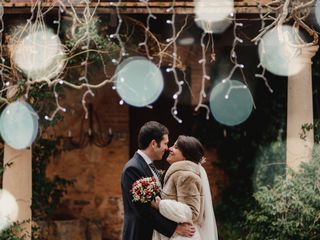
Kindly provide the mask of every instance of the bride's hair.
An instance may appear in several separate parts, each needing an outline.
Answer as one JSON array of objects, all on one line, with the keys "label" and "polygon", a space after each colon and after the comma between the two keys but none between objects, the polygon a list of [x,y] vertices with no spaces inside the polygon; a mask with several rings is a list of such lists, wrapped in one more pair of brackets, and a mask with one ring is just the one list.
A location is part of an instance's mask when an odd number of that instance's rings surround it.
[{"label": "bride's hair", "polygon": [[203,146],[200,142],[199,140],[194,137],[190,136],[180,135],[175,143],[177,147],[181,152],[186,159],[187,160],[197,163],[201,163],[204,159],[204,150]]}]

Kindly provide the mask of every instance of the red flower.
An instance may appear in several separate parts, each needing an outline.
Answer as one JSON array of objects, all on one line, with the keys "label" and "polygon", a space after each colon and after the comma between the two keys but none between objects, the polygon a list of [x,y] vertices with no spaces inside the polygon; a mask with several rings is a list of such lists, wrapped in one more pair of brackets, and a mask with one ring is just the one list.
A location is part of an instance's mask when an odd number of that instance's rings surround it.
[{"label": "red flower", "polygon": [[157,196],[160,194],[160,186],[154,177],[141,177],[143,178],[139,179],[132,184],[132,189],[129,191],[131,192],[133,197],[133,201],[136,202],[146,203],[151,201]]}]

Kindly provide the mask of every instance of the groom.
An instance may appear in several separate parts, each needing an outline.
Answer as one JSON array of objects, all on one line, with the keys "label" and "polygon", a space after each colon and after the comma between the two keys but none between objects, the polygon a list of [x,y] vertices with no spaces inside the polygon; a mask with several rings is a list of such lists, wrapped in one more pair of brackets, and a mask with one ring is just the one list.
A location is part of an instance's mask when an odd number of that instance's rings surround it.
[{"label": "groom", "polygon": [[133,199],[130,189],[135,181],[143,177],[150,177],[154,176],[158,181],[160,181],[157,169],[154,168],[153,161],[161,159],[168,147],[169,137],[168,139],[169,130],[163,125],[155,121],[151,121],[144,124],[139,131],[138,139],[139,149],[129,161],[124,166],[121,178],[121,185],[124,208],[123,240],[152,240],[153,229],[170,238],[175,232],[180,235],[187,237],[192,237],[195,231],[195,227],[186,223],[179,224],[164,217],[148,203],[137,203],[132,201]]}]

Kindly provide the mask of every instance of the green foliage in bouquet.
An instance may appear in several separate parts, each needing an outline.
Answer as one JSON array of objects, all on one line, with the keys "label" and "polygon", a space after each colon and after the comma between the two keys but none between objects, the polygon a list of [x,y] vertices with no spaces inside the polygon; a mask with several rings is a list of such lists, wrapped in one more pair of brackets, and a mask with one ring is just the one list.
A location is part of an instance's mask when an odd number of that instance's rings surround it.
[{"label": "green foliage in bouquet", "polygon": [[290,173],[290,175],[285,177],[278,177],[272,187],[263,186],[254,196],[256,201],[256,207],[246,214],[246,220],[244,227],[248,233],[245,239],[252,240],[283,240],[294,239],[305,240],[320,239],[320,148],[315,146],[312,162],[301,164],[301,170],[297,173]]}]

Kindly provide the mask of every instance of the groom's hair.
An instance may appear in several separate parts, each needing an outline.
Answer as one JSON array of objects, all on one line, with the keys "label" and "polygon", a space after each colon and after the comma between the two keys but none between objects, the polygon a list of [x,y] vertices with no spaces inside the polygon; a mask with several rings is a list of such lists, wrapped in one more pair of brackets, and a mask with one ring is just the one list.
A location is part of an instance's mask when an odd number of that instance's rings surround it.
[{"label": "groom's hair", "polygon": [[154,140],[157,142],[158,146],[159,147],[160,147],[160,143],[163,138],[164,135],[169,134],[169,130],[163,125],[158,122],[154,121],[148,121],[150,122],[146,122],[140,129],[138,136],[138,141],[139,149],[143,150],[147,148],[152,140]]},{"label": "groom's hair", "polygon": [[197,163],[201,162],[204,156],[204,150],[203,146],[199,140],[194,137],[190,136],[188,136],[180,135],[177,140],[175,144],[182,154],[186,159],[187,160]]}]

